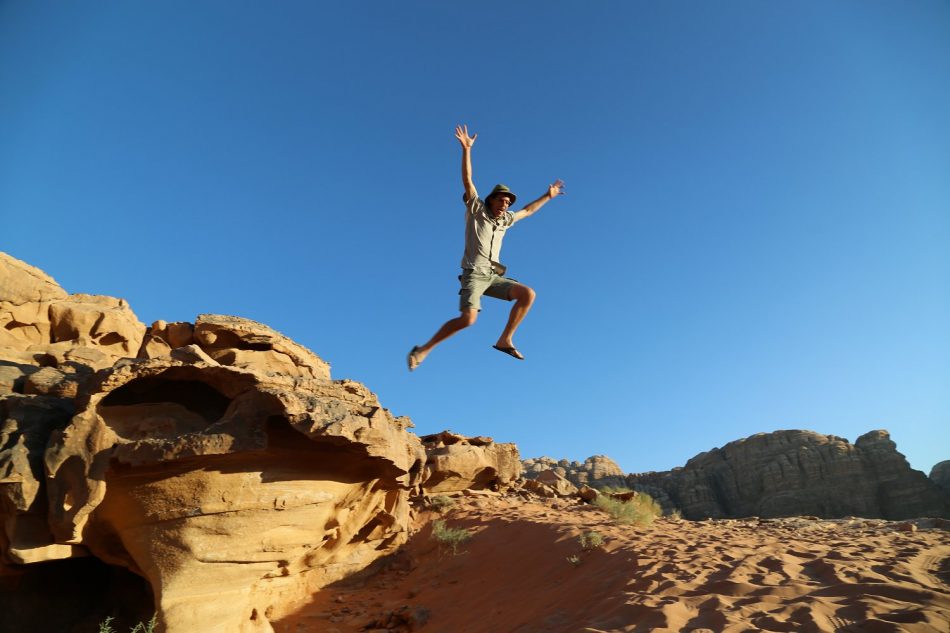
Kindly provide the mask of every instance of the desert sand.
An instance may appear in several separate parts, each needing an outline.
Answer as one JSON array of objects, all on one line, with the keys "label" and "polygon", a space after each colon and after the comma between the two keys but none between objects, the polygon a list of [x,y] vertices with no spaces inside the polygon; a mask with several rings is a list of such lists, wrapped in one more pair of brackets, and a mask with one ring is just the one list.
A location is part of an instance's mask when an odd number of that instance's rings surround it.
[{"label": "desert sand", "polygon": [[[274,624],[276,633],[343,633],[378,630],[422,630],[434,633],[493,632],[709,631],[950,632],[950,536],[946,521],[926,519],[901,523],[857,518],[836,520],[804,518],[689,521],[662,517],[647,525],[618,525],[596,507],[572,501],[485,494],[459,497],[455,507],[441,515],[427,510],[416,514],[413,536],[399,553],[368,573],[330,586],[314,595],[311,602]],[[450,527],[468,528],[475,535],[454,554],[431,538],[431,519],[443,518]],[[577,536],[592,530],[605,538],[601,548],[584,551]]]}]

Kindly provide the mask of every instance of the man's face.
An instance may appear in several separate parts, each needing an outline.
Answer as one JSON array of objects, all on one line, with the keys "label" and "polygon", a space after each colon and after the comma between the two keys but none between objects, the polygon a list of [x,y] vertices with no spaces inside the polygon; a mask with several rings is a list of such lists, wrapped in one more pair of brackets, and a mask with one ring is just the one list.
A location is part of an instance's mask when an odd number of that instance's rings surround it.
[{"label": "man's face", "polygon": [[488,203],[489,208],[493,215],[496,216],[507,210],[511,203],[511,197],[506,194],[499,194],[491,197]]}]

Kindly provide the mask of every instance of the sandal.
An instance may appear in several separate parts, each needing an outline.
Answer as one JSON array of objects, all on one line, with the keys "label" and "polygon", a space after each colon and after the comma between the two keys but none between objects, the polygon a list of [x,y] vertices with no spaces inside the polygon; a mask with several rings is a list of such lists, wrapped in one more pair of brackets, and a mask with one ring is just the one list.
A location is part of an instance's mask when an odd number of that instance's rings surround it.
[{"label": "sandal", "polygon": [[410,372],[417,368],[422,362],[416,359],[416,352],[419,350],[418,346],[414,346],[407,356],[407,365]]},{"label": "sandal", "polygon": [[526,358],[514,347],[500,347],[496,345],[491,346],[497,350],[504,353],[509,355],[519,360],[523,360]]}]

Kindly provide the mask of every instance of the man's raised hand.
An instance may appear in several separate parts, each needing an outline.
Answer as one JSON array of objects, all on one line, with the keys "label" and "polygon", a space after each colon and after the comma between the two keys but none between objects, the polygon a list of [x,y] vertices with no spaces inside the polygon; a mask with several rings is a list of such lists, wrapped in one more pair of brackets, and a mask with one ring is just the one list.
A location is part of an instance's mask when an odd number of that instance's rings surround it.
[{"label": "man's raised hand", "polygon": [[549,186],[548,194],[550,198],[554,198],[565,193],[563,189],[565,183],[559,179]]},{"label": "man's raised hand", "polygon": [[469,136],[467,125],[462,125],[456,126],[456,137],[464,148],[471,148],[477,138],[477,134]]}]

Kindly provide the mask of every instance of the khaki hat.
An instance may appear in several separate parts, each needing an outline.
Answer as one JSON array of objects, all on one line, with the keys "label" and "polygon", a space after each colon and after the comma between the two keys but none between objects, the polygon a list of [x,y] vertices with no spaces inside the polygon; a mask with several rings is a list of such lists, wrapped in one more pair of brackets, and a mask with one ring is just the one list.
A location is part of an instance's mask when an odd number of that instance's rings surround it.
[{"label": "khaki hat", "polygon": [[494,196],[497,195],[504,194],[508,195],[511,199],[510,204],[513,205],[517,197],[508,187],[507,185],[501,184],[497,184],[493,189],[489,195],[485,198],[486,202]]}]

